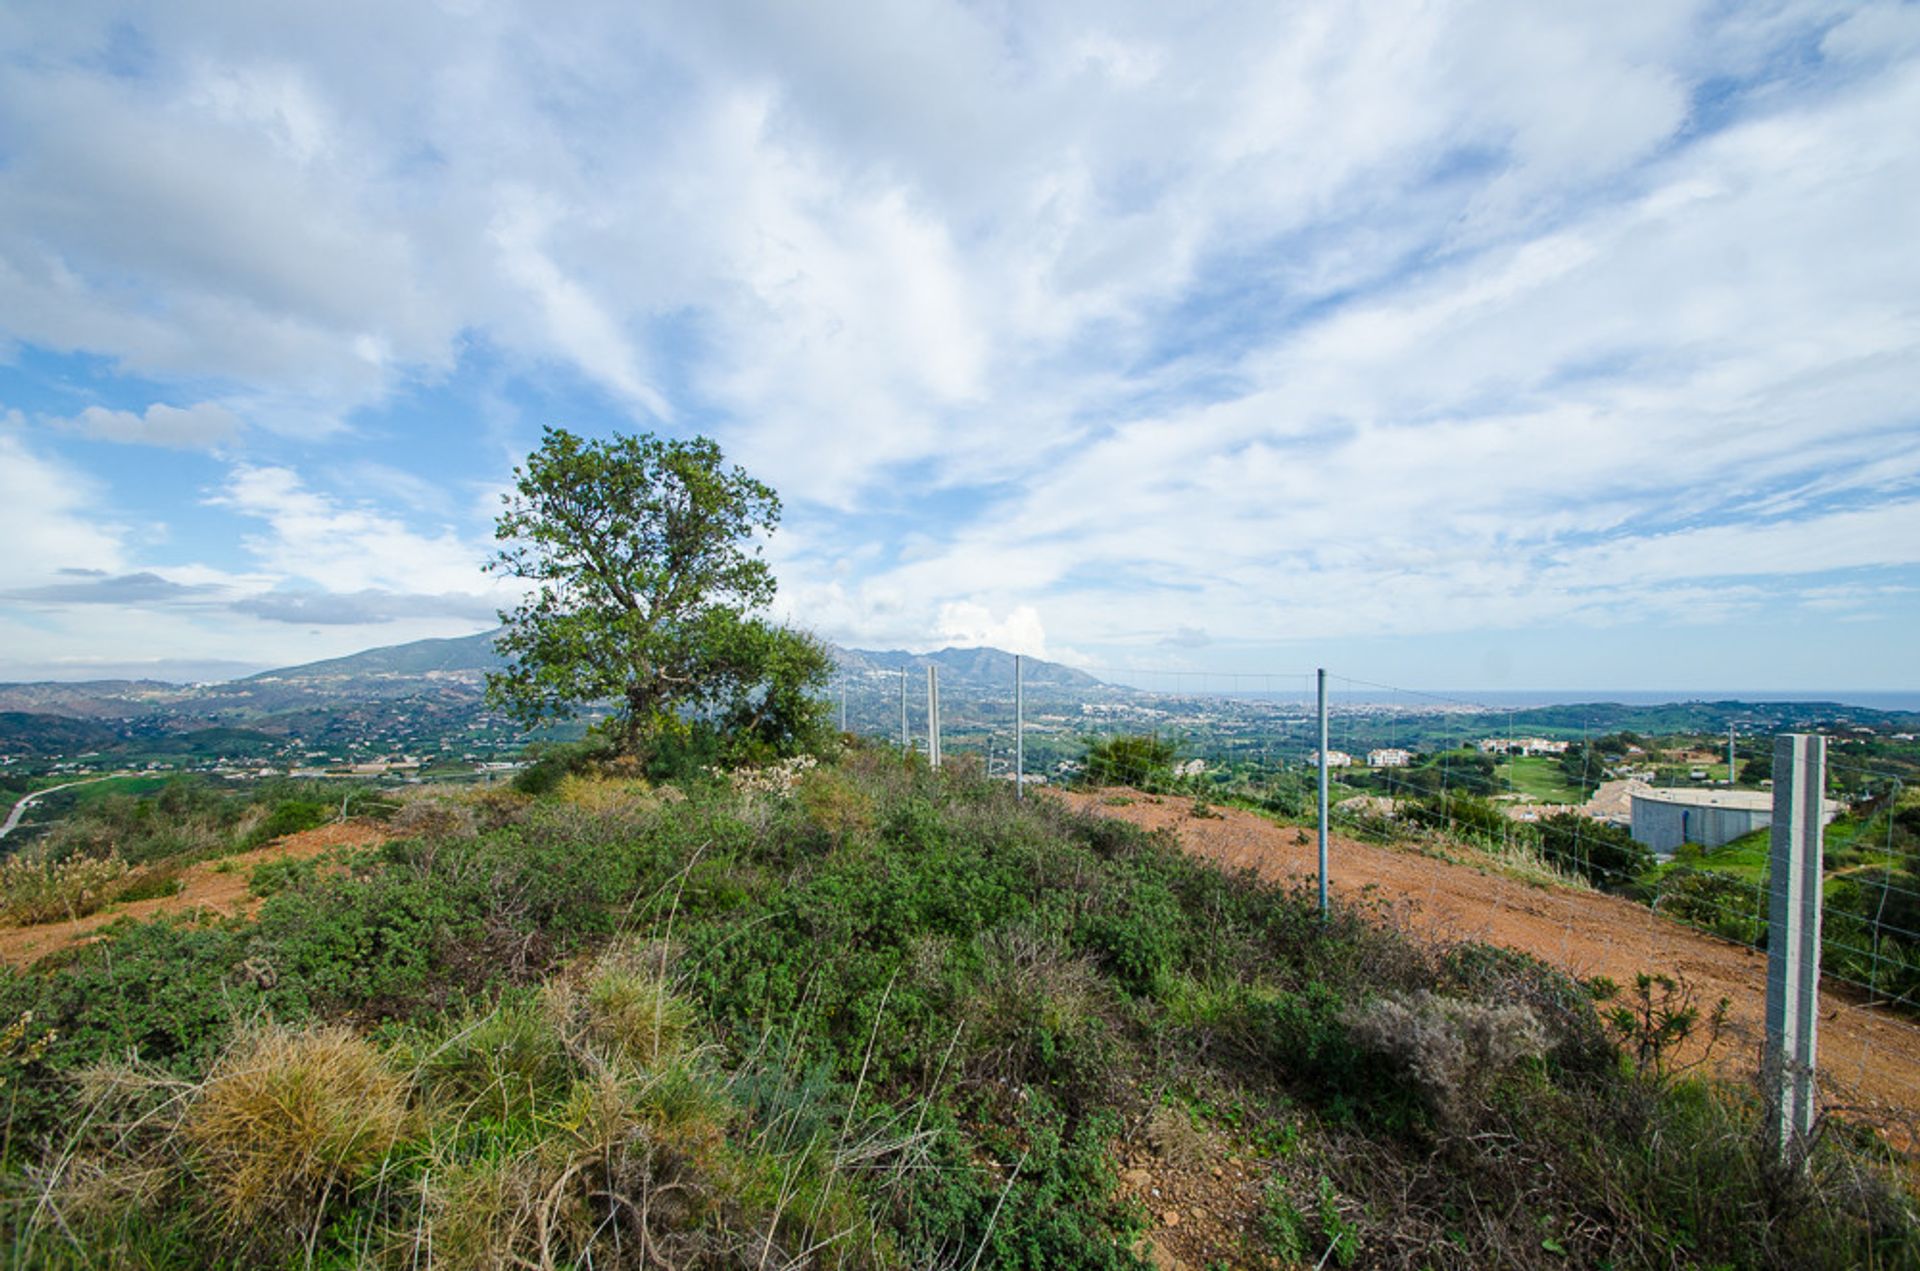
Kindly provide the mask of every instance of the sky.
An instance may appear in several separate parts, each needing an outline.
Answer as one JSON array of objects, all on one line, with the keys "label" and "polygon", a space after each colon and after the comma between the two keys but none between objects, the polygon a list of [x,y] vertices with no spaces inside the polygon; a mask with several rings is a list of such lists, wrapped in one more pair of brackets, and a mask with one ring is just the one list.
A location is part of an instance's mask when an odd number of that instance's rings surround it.
[{"label": "sky", "polygon": [[30,0],[0,7],[0,679],[215,678],[387,644],[487,630],[516,593],[484,568],[502,495],[543,429],[712,437],[786,505],[768,542],[783,618],[850,646],[925,649],[983,643],[1088,667],[1293,674],[1312,667],[1413,688],[1920,689],[1920,4],[1812,1],[1539,3],[722,3],[113,4]]}]

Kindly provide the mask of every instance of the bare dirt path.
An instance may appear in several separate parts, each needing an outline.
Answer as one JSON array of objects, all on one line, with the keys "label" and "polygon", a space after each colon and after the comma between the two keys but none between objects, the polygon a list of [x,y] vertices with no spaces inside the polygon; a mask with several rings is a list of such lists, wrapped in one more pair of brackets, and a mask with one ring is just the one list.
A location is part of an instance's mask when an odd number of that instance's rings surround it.
[{"label": "bare dirt path", "polygon": [[200,911],[214,917],[253,912],[260,902],[248,889],[254,866],[269,860],[307,859],[337,847],[364,847],[384,842],[390,835],[386,827],[377,822],[355,820],[323,826],[279,839],[251,851],[189,866],[181,873],[182,890],[174,895],[110,906],[101,911],[68,921],[0,929],[0,962],[25,968],[48,954],[95,939],[100,929],[125,917],[143,921],[162,915]]},{"label": "bare dirt path", "polygon": [[[1713,1060],[1727,1077],[1745,1078],[1757,1073],[1764,1028],[1765,956],[1667,920],[1623,898],[1567,888],[1538,886],[1469,866],[1336,837],[1329,844],[1331,886],[1337,895],[1358,899],[1367,889],[1407,910],[1414,929],[1445,940],[1476,940],[1527,952],[1582,978],[1603,974],[1624,985],[1642,971],[1684,977],[1707,1009],[1722,996],[1730,999],[1729,1032]],[[1817,1046],[1826,1106],[1881,1127],[1891,1140],[1909,1148],[1920,1143],[1920,1026],[1824,988]],[[1236,809],[1215,809],[1217,817],[1195,818],[1190,799],[1134,796],[1129,804],[1108,803],[1109,795],[1054,792],[1075,807],[1154,829],[1170,828],[1187,851],[1231,868],[1248,868],[1276,880],[1317,874],[1317,848],[1312,835]]]}]

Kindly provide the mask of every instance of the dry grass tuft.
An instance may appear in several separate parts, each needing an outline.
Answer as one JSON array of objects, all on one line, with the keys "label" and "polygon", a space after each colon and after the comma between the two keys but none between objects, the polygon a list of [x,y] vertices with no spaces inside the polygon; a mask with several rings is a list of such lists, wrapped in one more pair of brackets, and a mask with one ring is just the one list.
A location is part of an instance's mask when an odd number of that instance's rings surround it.
[{"label": "dry grass tuft", "polygon": [[1190,1116],[1183,1109],[1162,1105],[1153,1111],[1146,1124],[1146,1136],[1160,1157],[1172,1165],[1182,1168],[1193,1168],[1205,1162],[1213,1154],[1213,1146],[1205,1133],[1196,1127]]},{"label": "dry grass tuft", "polygon": [[652,808],[658,803],[649,784],[640,778],[613,778],[571,774],[561,780],[555,793],[560,801],[588,813],[601,814],[632,815]]},{"label": "dry grass tuft", "polygon": [[436,797],[414,797],[404,801],[389,823],[396,835],[437,840],[474,838],[479,832],[479,822],[473,810],[460,801]]},{"label": "dry grass tuft", "polygon": [[644,1073],[685,1057],[694,1020],[691,1010],[673,994],[661,974],[661,960],[657,950],[618,946],[598,959],[580,977],[559,979],[549,984],[543,994],[547,1011],[570,1050],[593,1061],[594,1066]]},{"label": "dry grass tuft", "polygon": [[410,1127],[406,1082],[389,1069],[373,1045],[344,1027],[332,1026],[297,1032],[265,1025],[241,1033],[188,1104],[179,1130],[210,1208],[227,1237],[240,1237],[276,1229],[307,1235],[316,1230],[330,1204],[342,1198],[385,1160]]}]

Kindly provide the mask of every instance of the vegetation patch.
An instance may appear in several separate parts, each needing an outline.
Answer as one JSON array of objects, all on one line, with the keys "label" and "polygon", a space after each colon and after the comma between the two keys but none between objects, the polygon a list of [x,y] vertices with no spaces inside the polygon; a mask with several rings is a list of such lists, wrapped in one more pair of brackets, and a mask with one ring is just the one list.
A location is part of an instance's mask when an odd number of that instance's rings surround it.
[{"label": "vegetation patch", "polygon": [[282,870],[255,920],[124,924],[57,964],[0,979],[0,1096],[10,1101],[0,1228],[11,1261],[34,1266],[562,1266],[1141,1267],[1156,1248],[1196,1265],[1904,1265],[1920,1255],[1912,1203],[1886,1147],[1832,1122],[1802,1175],[1774,1170],[1753,1099],[1675,1068],[1671,1039],[1711,1027],[1709,1017],[1650,978],[1597,1006],[1589,989],[1517,954],[1415,941],[1375,905],[1319,911],[1315,896],[1195,862],[1168,840],[1011,790],[964,763],[933,772],[890,751],[855,748],[817,762],[664,783],[576,770],[541,797],[450,794],[408,799],[403,836],[327,870]]}]

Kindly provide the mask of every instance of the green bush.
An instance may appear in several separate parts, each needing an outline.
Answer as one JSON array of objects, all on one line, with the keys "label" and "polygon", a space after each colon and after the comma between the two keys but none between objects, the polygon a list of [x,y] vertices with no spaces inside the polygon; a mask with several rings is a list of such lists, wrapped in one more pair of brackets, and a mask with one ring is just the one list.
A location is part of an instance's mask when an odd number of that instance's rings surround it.
[{"label": "green bush", "polygon": [[1155,735],[1135,734],[1088,740],[1084,760],[1083,781],[1090,786],[1126,785],[1144,789],[1164,788],[1169,782],[1178,750],[1173,742]]},{"label": "green bush", "polygon": [[251,832],[248,840],[250,845],[257,845],[320,826],[333,819],[335,812],[334,805],[309,799],[289,798],[275,802],[267,815]]},{"label": "green bush", "polygon": [[1766,899],[1764,891],[1752,882],[1722,873],[1678,867],[1659,881],[1655,909],[1683,921],[1736,942],[1758,947],[1764,942],[1766,931]]},{"label": "green bush", "polygon": [[1583,876],[1599,887],[1620,889],[1654,866],[1655,860],[1651,850],[1634,840],[1627,829],[1577,813],[1559,813],[1544,818],[1537,824],[1543,855],[1556,866]]}]

